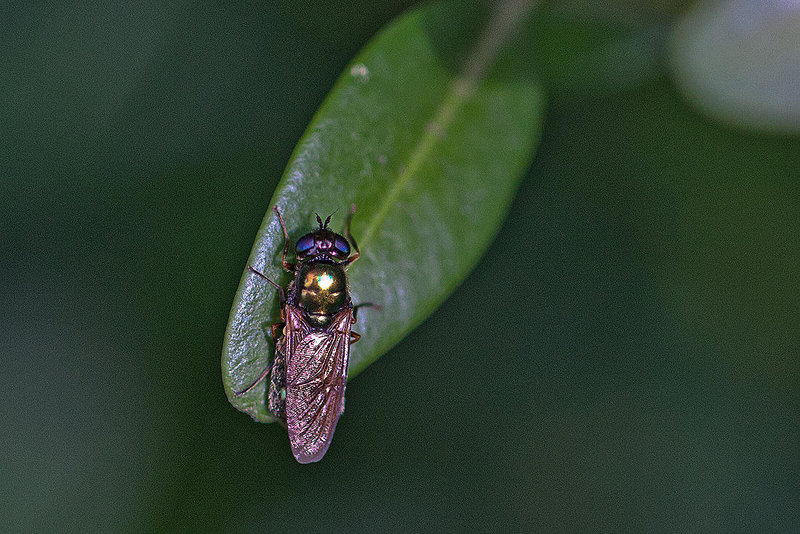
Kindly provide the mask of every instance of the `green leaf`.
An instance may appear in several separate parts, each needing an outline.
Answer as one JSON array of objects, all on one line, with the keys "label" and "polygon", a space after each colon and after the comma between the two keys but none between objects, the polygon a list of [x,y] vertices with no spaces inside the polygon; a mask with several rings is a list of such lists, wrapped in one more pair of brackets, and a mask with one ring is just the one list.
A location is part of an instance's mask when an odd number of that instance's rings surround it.
[{"label": "green leaf", "polygon": [[[363,337],[352,348],[349,372],[351,378],[390,349],[437,308],[475,266],[498,230],[539,138],[545,101],[521,35],[514,31],[530,6],[519,2],[504,3],[491,14],[480,4],[433,3],[406,13],[383,29],[358,55],[345,70],[298,144],[271,202],[248,263],[285,287],[290,277],[279,268],[284,236],[271,206],[280,207],[293,242],[314,227],[314,214],[334,214],[330,227],[341,232],[351,203],[358,207],[351,228],[363,255],[347,272],[353,303],[373,302],[383,309],[363,308],[353,329]],[[265,380],[240,398],[233,395],[250,385],[270,363],[274,348],[267,331],[280,318],[276,288],[245,269],[232,309],[222,355],[223,380],[232,404],[262,422],[274,421],[265,405]],[[432,362],[442,347],[431,347]]]},{"label": "green leaf", "polygon": [[697,5],[673,31],[671,51],[675,77],[678,85],[699,108],[715,117],[734,124],[751,128],[784,132],[800,132],[800,3],[795,1],[773,0],[730,0]]}]

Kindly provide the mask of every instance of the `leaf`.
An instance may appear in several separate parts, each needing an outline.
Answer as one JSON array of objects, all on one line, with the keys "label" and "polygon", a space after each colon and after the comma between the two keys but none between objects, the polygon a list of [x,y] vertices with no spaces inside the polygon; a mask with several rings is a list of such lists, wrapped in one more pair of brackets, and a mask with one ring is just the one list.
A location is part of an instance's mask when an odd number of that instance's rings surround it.
[{"label": "leaf", "polygon": [[[543,94],[531,70],[532,62],[514,29],[529,6],[519,2],[505,3],[491,15],[481,4],[433,3],[406,13],[383,29],[345,70],[300,141],[277,188],[247,263],[286,287],[290,277],[279,268],[284,235],[270,206],[279,205],[293,242],[315,226],[314,214],[334,214],[330,227],[341,232],[351,203],[357,205],[352,230],[363,255],[347,272],[353,303],[370,302],[381,305],[383,310],[361,309],[354,330],[363,336],[352,348],[349,372],[351,378],[391,348],[436,309],[474,267],[497,232],[538,140],[544,108]],[[274,348],[268,335],[269,327],[280,318],[276,288],[245,270],[231,313],[222,355],[223,379],[228,397],[234,406],[263,422],[274,421],[265,405],[266,380],[239,398],[232,394],[249,386],[270,363]],[[441,347],[430,347],[432,361]]]},{"label": "leaf", "polygon": [[734,0],[697,5],[673,31],[671,47],[675,78],[679,87],[704,111],[724,121],[751,128],[787,132],[800,132],[800,3],[795,1],[771,0]]}]

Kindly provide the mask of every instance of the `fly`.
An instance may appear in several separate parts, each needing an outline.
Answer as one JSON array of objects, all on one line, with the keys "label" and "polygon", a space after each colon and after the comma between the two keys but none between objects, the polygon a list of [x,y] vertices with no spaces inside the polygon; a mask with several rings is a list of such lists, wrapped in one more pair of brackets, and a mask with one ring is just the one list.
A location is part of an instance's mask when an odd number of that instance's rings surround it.
[{"label": "fly", "polygon": [[292,243],[279,209],[274,207],[285,236],[282,267],[295,276],[286,289],[249,265],[249,270],[276,287],[280,294],[281,321],[272,325],[271,332],[276,349],[273,361],[255,382],[235,396],[246,394],[269,374],[270,382],[267,402],[270,412],[287,428],[293,454],[299,463],[319,462],[329,448],[338,420],[344,409],[350,345],[361,337],[350,329],[356,321],[357,306],[353,306],[349,293],[345,271],[361,254],[350,232],[350,224],[356,208],[354,204],[347,219],[344,237],[328,229],[331,215],[324,221],[317,215],[319,227],[301,237],[295,248],[295,263],[287,262],[287,254]]}]

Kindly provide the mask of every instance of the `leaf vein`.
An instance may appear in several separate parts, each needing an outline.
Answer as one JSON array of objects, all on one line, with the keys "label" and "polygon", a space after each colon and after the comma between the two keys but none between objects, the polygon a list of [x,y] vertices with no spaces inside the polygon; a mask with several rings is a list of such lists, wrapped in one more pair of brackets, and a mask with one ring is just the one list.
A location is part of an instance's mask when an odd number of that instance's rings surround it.
[{"label": "leaf vein", "polygon": [[427,123],[420,139],[412,151],[407,164],[402,169],[389,191],[379,210],[374,214],[363,231],[359,243],[363,249],[369,250],[368,246],[398,200],[438,141],[444,138],[455,117],[457,111],[470,100],[487,71],[497,57],[503,46],[513,34],[533,4],[533,0],[506,0],[499,4],[472,52],[468,55],[461,73],[453,81],[442,102],[437,109],[431,121]]}]

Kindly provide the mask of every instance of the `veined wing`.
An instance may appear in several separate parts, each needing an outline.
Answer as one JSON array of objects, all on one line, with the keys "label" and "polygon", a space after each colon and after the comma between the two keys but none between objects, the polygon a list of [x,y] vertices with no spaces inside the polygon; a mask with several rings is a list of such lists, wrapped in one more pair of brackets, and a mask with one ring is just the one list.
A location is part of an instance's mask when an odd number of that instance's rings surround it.
[{"label": "veined wing", "polygon": [[271,373],[268,400],[268,406],[272,414],[286,425],[285,400],[283,395],[286,381],[286,365],[287,355],[292,354],[299,343],[308,333],[309,329],[304,320],[300,311],[290,307],[286,307],[284,320],[285,324],[282,335],[277,345]]},{"label": "veined wing", "polygon": [[344,410],[344,402],[350,346],[350,329],[353,319],[352,308],[348,307],[337,313],[329,327],[324,331],[308,333],[295,347],[287,363],[286,376],[286,415],[289,436],[293,453],[299,463],[308,463],[320,460],[328,449],[339,417]]}]

